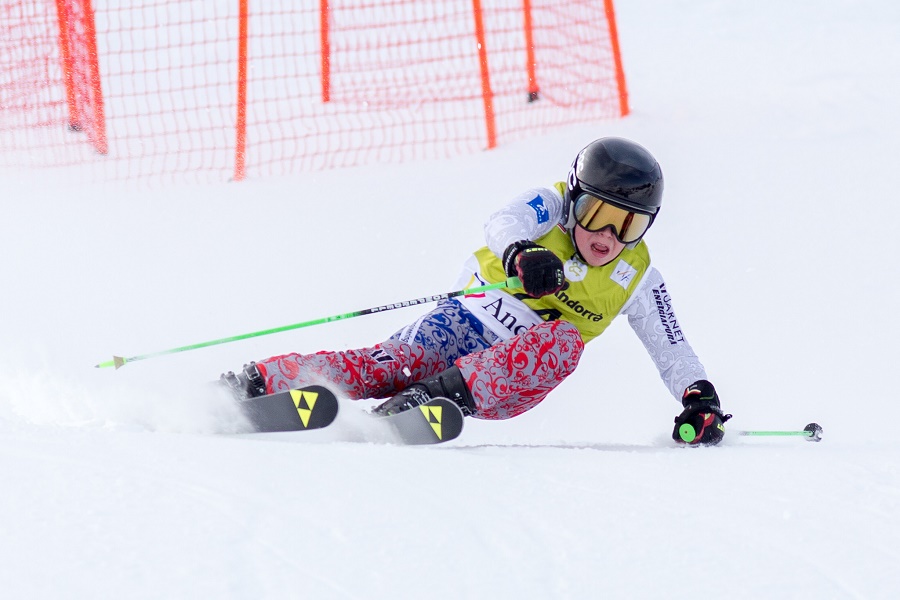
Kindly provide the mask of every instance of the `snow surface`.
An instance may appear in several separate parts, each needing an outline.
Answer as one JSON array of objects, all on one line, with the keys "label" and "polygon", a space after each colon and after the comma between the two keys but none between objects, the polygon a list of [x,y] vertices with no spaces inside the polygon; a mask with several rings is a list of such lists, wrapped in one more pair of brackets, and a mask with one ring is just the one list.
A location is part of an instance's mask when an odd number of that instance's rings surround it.
[{"label": "snow surface", "polygon": [[[892,428],[900,416],[894,365],[898,335],[897,163],[900,158],[900,4],[889,0],[634,2],[616,3],[633,115],[450,161],[372,167],[229,184],[155,190],[67,185],[65,174],[43,171],[4,172],[2,178],[0,333],[0,586],[4,598],[900,598],[900,447]],[[310,434],[229,435],[235,418],[225,401],[209,396],[207,382],[246,361],[285,352],[357,347],[376,343],[422,312],[405,309],[128,365],[119,371],[92,368],[113,354],[134,355],[450,290],[463,259],[482,243],[483,218],[521,189],[562,179],[576,150],[603,134],[627,136],[649,147],[664,167],[667,187],[663,215],[648,236],[654,259],[666,277],[683,327],[734,417],[729,429],[799,429],[812,420],[824,426],[824,441],[730,436],[716,449],[677,448],[667,437],[679,404],[667,394],[646,354],[623,320],[589,346],[578,371],[535,410],[505,423],[468,422],[462,438],[439,448],[408,448],[370,441],[361,422],[366,403],[346,404],[334,429]]]}]

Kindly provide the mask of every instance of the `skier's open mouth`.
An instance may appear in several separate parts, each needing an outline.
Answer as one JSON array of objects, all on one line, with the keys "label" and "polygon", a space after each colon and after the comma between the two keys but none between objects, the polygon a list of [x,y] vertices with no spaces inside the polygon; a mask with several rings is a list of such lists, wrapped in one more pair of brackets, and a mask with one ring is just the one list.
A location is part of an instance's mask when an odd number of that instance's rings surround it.
[{"label": "skier's open mouth", "polygon": [[600,257],[604,257],[610,252],[610,248],[607,246],[602,244],[594,243],[591,247],[592,252]]}]

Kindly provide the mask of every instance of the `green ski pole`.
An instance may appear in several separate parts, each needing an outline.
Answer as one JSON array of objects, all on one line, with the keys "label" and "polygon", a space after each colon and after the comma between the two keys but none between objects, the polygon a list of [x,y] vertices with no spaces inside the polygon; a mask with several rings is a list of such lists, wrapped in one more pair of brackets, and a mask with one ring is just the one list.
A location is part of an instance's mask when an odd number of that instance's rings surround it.
[{"label": "green ski pole", "polygon": [[771,436],[796,436],[805,437],[807,441],[819,442],[822,438],[822,427],[815,423],[809,423],[802,431],[750,431],[744,430],[736,432],[742,436],[756,436],[760,437]]},{"label": "green ski pole", "polygon": [[351,312],[269,329],[189,345],[151,353],[129,357],[114,356],[112,360],[99,363],[94,367],[99,368],[113,367],[117,369],[129,363],[186,351],[297,329],[340,320],[392,310],[405,307],[434,302],[455,297],[479,294],[489,290],[504,288],[516,288],[521,287],[521,281],[516,277],[510,277],[504,281],[492,284],[398,302]]}]

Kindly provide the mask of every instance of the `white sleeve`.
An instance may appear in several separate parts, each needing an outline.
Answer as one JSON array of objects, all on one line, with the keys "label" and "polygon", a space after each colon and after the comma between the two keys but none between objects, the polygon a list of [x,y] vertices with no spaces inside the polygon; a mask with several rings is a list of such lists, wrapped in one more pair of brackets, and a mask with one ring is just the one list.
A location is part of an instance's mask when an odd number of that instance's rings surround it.
[{"label": "white sleeve", "polygon": [[665,384],[676,399],[681,400],[685,388],[696,381],[707,378],[705,369],[684,336],[673,310],[671,298],[661,274],[657,269],[651,267],[622,311],[628,318],[628,322],[643,344],[656,366]]},{"label": "white sleeve", "polygon": [[500,210],[491,215],[485,225],[484,229],[487,246],[500,258],[509,245],[520,240],[536,240],[551,230],[563,217],[564,200],[554,188],[535,188],[520,194]]}]

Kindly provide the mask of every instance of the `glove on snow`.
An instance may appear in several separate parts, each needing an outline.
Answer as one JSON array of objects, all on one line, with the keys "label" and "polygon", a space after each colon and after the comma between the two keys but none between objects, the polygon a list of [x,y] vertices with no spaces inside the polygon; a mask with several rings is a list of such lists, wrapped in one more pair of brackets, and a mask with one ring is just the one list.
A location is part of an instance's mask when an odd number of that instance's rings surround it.
[{"label": "glove on snow", "polygon": [[675,419],[675,426],[673,432],[673,439],[678,442],[682,442],[694,445],[717,445],[724,436],[724,422],[732,418],[732,414],[723,414],[717,393],[712,383],[706,380],[700,380],[687,387],[682,398],[684,409]]},{"label": "glove on snow", "polygon": [[525,240],[513,243],[505,250],[503,258],[503,266],[506,273],[509,277],[518,276],[522,282],[524,291],[533,298],[538,298],[558,292],[565,285],[565,277],[563,263],[553,252],[533,242]]}]

